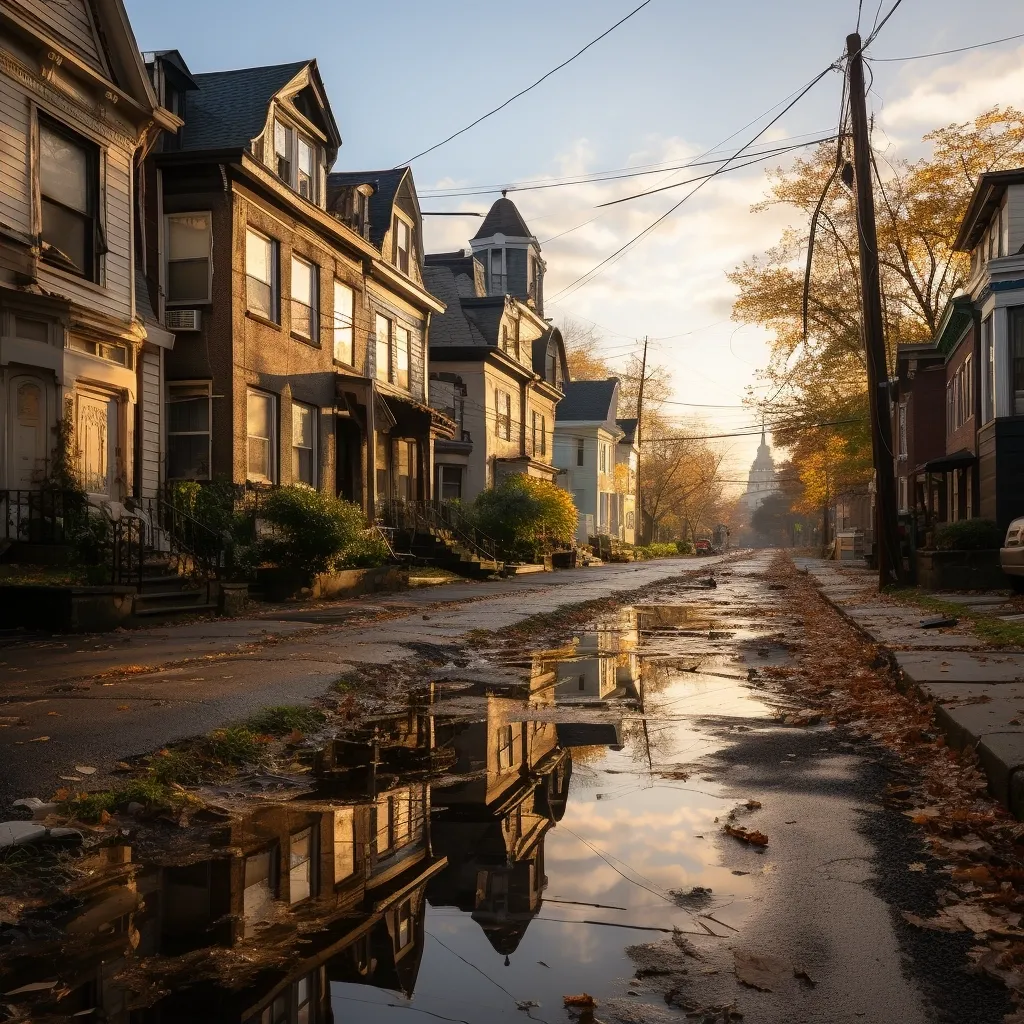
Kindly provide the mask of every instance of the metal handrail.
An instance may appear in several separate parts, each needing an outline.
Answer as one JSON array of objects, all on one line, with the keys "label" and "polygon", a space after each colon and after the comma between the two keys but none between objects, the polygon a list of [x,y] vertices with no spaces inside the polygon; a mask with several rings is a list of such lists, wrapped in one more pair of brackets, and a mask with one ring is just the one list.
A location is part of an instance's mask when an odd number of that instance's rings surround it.
[{"label": "metal handrail", "polygon": [[405,501],[398,499],[389,499],[384,503],[385,521],[397,528],[421,528],[428,532],[435,530],[448,532],[460,543],[482,558],[497,562],[497,543],[470,523],[451,503],[438,500],[428,501]]}]

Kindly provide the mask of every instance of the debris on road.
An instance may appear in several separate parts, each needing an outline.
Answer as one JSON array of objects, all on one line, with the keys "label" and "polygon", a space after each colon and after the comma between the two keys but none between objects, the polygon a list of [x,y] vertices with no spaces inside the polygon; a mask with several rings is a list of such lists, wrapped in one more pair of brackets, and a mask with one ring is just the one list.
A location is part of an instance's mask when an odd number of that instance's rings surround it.
[{"label": "debris on road", "polygon": [[51,842],[63,845],[80,845],[84,840],[84,836],[79,830],[70,828],[49,828],[29,822],[16,820],[0,822],[0,850],[16,846],[37,845]]},{"label": "debris on road", "polygon": [[760,991],[771,992],[780,987],[790,978],[796,974],[792,967],[782,960],[768,955],[756,954],[740,950],[733,950],[734,968],[737,979],[743,984]]},{"label": "debris on road", "polygon": [[735,826],[727,824],[723,828],[724,832],[733,837],[743,842],[760,847],[766,847],[769,842],[768,837],[763,833],[757,830],[750,830],[743,826]]}]

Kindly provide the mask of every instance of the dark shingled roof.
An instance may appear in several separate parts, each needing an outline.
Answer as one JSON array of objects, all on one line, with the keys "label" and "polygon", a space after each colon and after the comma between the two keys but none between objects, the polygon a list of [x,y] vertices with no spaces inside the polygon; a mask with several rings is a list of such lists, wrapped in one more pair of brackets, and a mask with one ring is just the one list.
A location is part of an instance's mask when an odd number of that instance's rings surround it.
[{"label": "dark shingled roof", "polygon": [[432,266],[428,263],[424,269],[424,286],[432,294],[447,304],[443,314],[434,314],[430,319],[429,344],[431,348],[446,346],[485,346],[486,342],[478,330],[463,314],[457,283],[450,268],[446,266]]},{"label": "dark shingled roof", "polygon": [[526,224],[518,210],[512,201],[503,196],[494,202],[473,240],[487,238],[499,233],[513,237],[532,237],[532,233]]},{"label": "dark shingled roof", "polygon": [[287,64],[193,75],[199,91],[188,93],[185,122],[182,134],[182,149],[189,150],[244,148],[263,131],[271,98],[312,62],[301,61]]},{"label": "dark shingled roof", "polygon": [[616,421],[619,428],[625,436],[619,442],[632,445],[635,438],[636,427],[638,422],[636,418],[628,418],[626,419],[619,419]]},{"label": "dark shingled roof", "polygon": [[465,315],[478,329],[488,345],[499,346],[500,338],[500,323],[505,310],[506,297],[502,295],[476,298],[462,298],[461,303]]},{"label": "dark shingled roof", "polygon": [[473,254],[460,251],[451,253],[434,253],[425,255],[425,265],[429,267],[447,267],[453,274],[461,296],[466,297],[481,297],[486,295],[484,267],[480,260]]},{"label": "dark shingled roof", "polygon": [[378,249],[382,248],[385,235],[390,228],[395,197],[404,177],[409,171],[408,166],[382,170],[333,172],[327,175],[327,187],[352,187],[363,184],[373,185],[375,190],[369,201],[370,231],[370,240]]},{"label": "dark shingled roof", "polygon": [[556,407],[556,422],[573,421],[615,422],[616,390],[620,380],[614,377],[604,380],[589,380],[567,381],[563,384],[563,397]]}]

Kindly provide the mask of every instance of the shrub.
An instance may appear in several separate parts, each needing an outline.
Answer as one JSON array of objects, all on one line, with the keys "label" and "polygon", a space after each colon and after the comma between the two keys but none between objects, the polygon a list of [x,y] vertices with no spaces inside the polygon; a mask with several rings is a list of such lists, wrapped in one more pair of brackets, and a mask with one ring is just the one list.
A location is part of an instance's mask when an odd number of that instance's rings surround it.
[{"label": "shrub", "polygon": [[371,534],[367,532],[350,543],[344,550],[341,556],[339,565],[349,568],[372,568],[387,564],[391,558],[391,553],[385,541],[378,534]]},{"label": "shrub", "polygon": [[691,555],[695,553],[695,549],[692,542],[679,540],[674,543],[678,554],[683,555]]},{"label": "shrub", "polygon": [[362,537],[365,527],[363,512],[359,506],[327,494],[304,487],[288,486],[270,491],[260,502],[259,516],[271,529],[271,535],[260,538],[256,543],[260,560],[307,573],[311,576],[334,570],[340,562],[346,549]]},{"label": "shrub", "polygon": [[194,481],[176,481],[171,485],[170,502],[173,506],[216,533],[234,529],[236,517],[235,508],[235,486],[228,481],[219,480],[204,485]]},{"label": "shrub", "polygon": [[644,560],[658,558],[675,557],[682,553],[678,548],[677,543],[661,542],[653,542],[650,544],[635,548],[634,551],[635,557],[639,560]]},{"label": "shrub", "polygon": [[935,530],[935,549],[940,550],[974,550],[995,549],[1002,546],[1003,534],[995,522],[985,519],[969,519],[938,525]]},{"label": "shrub", "polygon": [[479,529],[497,541],[506,557],[514,558],[526,555],[533,559],[548,546],[569,544],[573,541],[578,521],[578,513],[570,493],[550,482],[519,474],[505,478],[498,486],[481,492],[470,506],[470,518]]}]

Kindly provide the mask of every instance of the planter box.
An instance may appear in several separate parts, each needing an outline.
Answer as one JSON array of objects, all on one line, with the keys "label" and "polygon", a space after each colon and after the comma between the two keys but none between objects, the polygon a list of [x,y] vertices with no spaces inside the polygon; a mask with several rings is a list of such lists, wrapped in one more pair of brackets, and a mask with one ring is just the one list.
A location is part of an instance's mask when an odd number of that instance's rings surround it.
[{"label": "planter box", "polygon": [[919,550],[915,552],[917,584],[926,590],[974,590],[1005,589],[1008,585],[1007,578],[1001,569],[998,549],[957,551]]},{"label": "planter box", "polygon": [[12,586],[0,586],[0,605],[5,608],[4,625],[56,632],[100,632],[131,624],[135,588],[126,586]]},{"label": "planter box", "polygon": [[298,571],[272,567],[258,569],[256,575],[256,588],[263,599],[271,601],[284,601],[304,597],[320,600],[347,598],[375,592],[407,589],[409,573],[405,567],[391,565],[365,569],[349,569],[314,577]]}]

